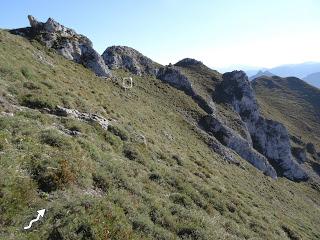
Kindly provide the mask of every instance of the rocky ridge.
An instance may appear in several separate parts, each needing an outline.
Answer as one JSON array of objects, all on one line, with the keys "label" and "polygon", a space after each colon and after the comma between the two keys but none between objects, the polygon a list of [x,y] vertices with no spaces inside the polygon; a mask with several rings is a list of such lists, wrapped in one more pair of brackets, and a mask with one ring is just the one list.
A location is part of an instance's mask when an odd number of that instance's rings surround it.
[{"label": "rocky ridge", "polygon": [[28,37],[28,38],[35,39],[47,46],[49,48],[53,48],[63,56],[68,59],[81,64],[88,68],[92,70],[96,75],[104,77],[110,77],[111,73],[99,53],[94,50],[92,42],[86,37],[80,34],[78,34],[73,30],[62,25],[50,17],[45,23],[37,21],[33,16],[29,15],[28,17],[31,27],[24,28],[11,30],[11,33],[17,34]]},{"label": "rocky ridge", "polygon": [[242,71],[235,71],[223,74],[223,80],[216,90],[216,96],[215,94],[216,101],[224,102],[230,104],[234,110],[238,113],[245,124],[252,139],[253,147],[267,158],[274,166],[278,170],[278,174],[283,175],[292,180],[303,180],[307,178],[306,174],[294,160],[291,153],[291,148],[289,136],[287,130],[281,123],[268,119],[263,118],[260,114],[258,104],[253,90],[246,74]]},{"label": "rocky ridge", "polygon": [[136,50],[132,48],[125,46],[113,46],[107,48],[102,55],[106,65],[111,69],[126,69],[136,75],[140,76],[143,74],[157,75],[158,69],[160,65],[156,63],[142,54]]},{"label": "rocky ridge", "polygon": [[[228,104],[234,112],[239,115],[241,130],[244,134],[240,134],[235,130],[229,127],[221,118],[213,102],[208,103],[205,99],[201,97],[193,87],[190,79],[174,66],[179,66],[183,67],[193,65],[202,65],[201,61],[187,58],[180,61],[173,66],[171,65],[160,68],[156,78],[168,83],[174,87],[184,91],[194,99],[208,114],[199,123],[202,128],[221,142],[225,146],[231,149],[267,175],[277,179],[277,175],[284,176],[292,180],[300,181],[309,178],[292,156],[289,136],[287,130],[281,123],[271,120],[263,118],[260,114],[258,104],[254,92],[246,75],[243,71],[238,71],[222,74],[222,80],[217,86],[213,98],[214,102]],[[201,99],[200,104],[197,100]]]},{"label": "rocky ridge", "polygon": [[160,68],[157,74],[157,78],[180,90],[184,91],[184,92],[192,97],[202,109],[208,113],[213,113],[214,109],[213,110],[214,106],[210,103],[209,103],[200,95],[194,90],[191,82],[181,71],[174,66],[173,65],[170,65]]}]

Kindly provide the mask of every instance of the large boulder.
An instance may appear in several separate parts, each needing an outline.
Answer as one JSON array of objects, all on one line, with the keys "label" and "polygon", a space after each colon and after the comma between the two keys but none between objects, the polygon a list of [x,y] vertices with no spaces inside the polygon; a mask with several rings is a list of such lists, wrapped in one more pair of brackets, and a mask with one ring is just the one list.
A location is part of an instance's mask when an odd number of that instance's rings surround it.
[{"label": "large boulder", "polygon": [[46,45],[48,48],[52,48],[54,49],[66,58],[75,62],[79,63],[92,70],[96,75],[104,77],[110,77],[111,73],[101,57],[93,48],[92,42],[86,37],[80,34],[78,34],[73,30],[62,25],[51,18],[48,19],[45,23],[37,21],[34,17],[29,15],[28,17],[30,24],[31,28],[17,29],[13,30],[10,32],[17,34],[23,35],[33,39],[35,39]]},{"label": "large boulder", "polygon": [[105,63],[110,69],[124,69],[128,70],[134,74],[140,76],[144,74],[148,74],[156,76],[160,65],[156,63],[142,54],[136,50],[132,48],[125,46],[113,46],[107,48],[102,55]]},{"label": "large boulder", "polygon": [[215,97],[216,101],[224,102],[230,104],[235,112],[236,111],[247,126],[247,128],[251,136],[254,148],[266,157],[273,166],[278,170],[279,174],[283,175],[292,180],[306,180],[308,177],[292,156],[289,136],[287,130],[281,123],[263,118],[260,114],[258,104],[253,90],[246,74],[242,71],[233,71],[222,75],[223,80],[216,90]]}]

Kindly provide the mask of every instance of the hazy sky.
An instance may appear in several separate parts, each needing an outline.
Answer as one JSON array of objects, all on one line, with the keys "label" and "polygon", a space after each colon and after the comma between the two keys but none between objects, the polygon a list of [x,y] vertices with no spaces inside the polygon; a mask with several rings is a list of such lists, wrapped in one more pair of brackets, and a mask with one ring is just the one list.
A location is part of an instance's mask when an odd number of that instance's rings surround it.
[{"label": "hazy sky", "polygon": [[312,61],[320,61],[320,0],[186,0],[115,0],[111,1],[95,0],[62,0],[46,1],[28,0],[14,1],[1,1],[0,28],[14,28],[28,26],[27,14],[31,14],[44,22],[48,17],[52,17],[66,26],[74,29],[79,33],[86,35],[92,40],[95,48],[101,53],[110,45],[125,45],[133,47],[154,60],[163,64],[173,63],[185,57],[191,57],[203,61],[206,65],[217,69],[231,65],[245,65],[270,67],[282,64]]}]

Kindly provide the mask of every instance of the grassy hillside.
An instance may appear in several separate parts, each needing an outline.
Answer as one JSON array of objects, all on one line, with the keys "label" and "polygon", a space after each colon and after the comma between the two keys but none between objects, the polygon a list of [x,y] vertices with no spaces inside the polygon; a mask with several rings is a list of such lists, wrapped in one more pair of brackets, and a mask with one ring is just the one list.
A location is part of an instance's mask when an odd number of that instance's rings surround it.
[{"label": "grassy hillside", "polygon": [[291,134],[301,138],[305,142],[312,142],[320,148],[320,90],[308,84],[297,78],[291,77],[287,78],[271,77],[261,77],[252,82],[259,102],[262,107],[263,114],[268,117],[272,118],[285,124]]},{"label": "grassy hillside", "polygon": [[[225,163],[222,158],[207,147],[203,138],[195,129],[194,122],[205,114],[190,97],[152,77],[134,77],[134,88],[125,91],[118,82],[99,78],[82,66],[67,60],[38,44],[0,30],[0,225],[0,239],[194,239],[320,239],[320,192],[305,183],[296,183],[285,179],[271,180],[241,159],[241,167]],[[98,125],[66,117],[59,117],[48,113],[48,109],[54,109],[57,104],[83,112],[96,113],[109,119],[112,125],[107,132]],[[36,216],[36,211],[44,207],[47,211],[43,219],[35,224],[29,231],[23,230],[30,220]],[[112,73],[119,78],[131,74],[119,70]],[[78,131],[79,135],[68,135],[66,130]]]}]

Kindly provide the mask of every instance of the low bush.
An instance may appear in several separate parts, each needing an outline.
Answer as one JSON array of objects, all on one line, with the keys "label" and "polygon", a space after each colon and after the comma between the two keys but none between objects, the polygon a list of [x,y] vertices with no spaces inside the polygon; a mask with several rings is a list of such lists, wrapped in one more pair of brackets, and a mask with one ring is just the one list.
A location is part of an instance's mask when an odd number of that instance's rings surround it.
[{"label": "low bush", "polygon": [[35,94],[25,94],[27,95],[23,95],[20,100],[21,105],[31,108],[36,109],[44,109],[42,108],[54,109],[57,104],[48,97]]},{"label": "low bush", "polygon": [[129,135],[127,131],[123,128],[122,128],[119,126],[110,125],[108,128],[108,131],[119,137],[123,141],[127,141],[129,139]]},{"label": "low bush", "polygon": [[93,177],[93,183],[94,187],[98,188],[105,192],[107,191],[109,187],[109,183],[107,182],[106,178],[100,175],[98,175],[94,174]]},{"label": "low bush", "polygon": [[46,192],[50,192],[63,188],[69,184],[75,182],[76,178],[75,174],[68,162],[67,160],[61,160],[58,167],[56,168],[52,168],[40,163],[33,167],[32,171],[31,172],[33,179],[35,179],[38,184],[38,188],[43,191]]},{"label": "low bush", "polygon": [[22,67],[21,70],[22,75],[26,78],[29,79],[31,79],[33,77],[33,73],[31,69],[27,67]]},{"label": "low bush", "polygon": [[60,148],[65,147],[69,145],[69,143],[65,137],[60,133],[56,130],[52,129],[53,130],[46,130],[42,132],[40,138],[42,143],[55,147]]}]

